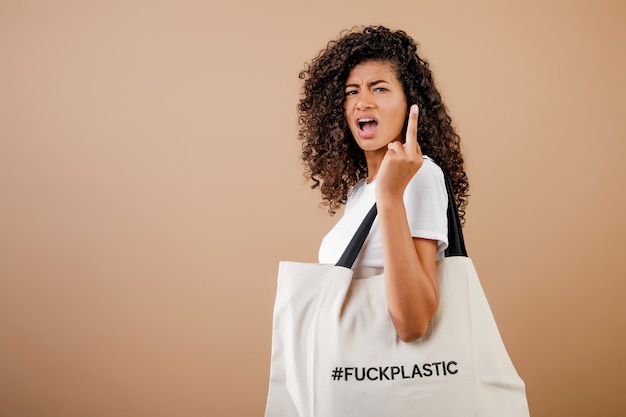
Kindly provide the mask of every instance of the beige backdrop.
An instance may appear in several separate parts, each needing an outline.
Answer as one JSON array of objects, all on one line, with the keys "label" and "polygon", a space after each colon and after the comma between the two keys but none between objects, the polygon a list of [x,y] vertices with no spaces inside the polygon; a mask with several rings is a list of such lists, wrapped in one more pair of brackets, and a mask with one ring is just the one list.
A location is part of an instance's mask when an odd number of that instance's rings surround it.
[{"label": "beige backdrop", "polygon": [[295,106],[299,96],[298,70],[341,30],[357,24],[383,24],[409,31],[429,60],[463,140],[471,183],[466,239],[513,360],[525,380],[533,417],[625,416],[624,392],[626,311],[623,237],[626,233],[623,157],[626,151],[625,105],[626,89],[626,3],[620,1],[442,1],[408,0],[228,2],[214,1],[1,1],[0,12],[0,416],[257,416],[263,413],[269,368],[271,317],[278,260],[315,261],[319,240],[336,220],[317,207],[320,197],[303,182],[297,137]]}]

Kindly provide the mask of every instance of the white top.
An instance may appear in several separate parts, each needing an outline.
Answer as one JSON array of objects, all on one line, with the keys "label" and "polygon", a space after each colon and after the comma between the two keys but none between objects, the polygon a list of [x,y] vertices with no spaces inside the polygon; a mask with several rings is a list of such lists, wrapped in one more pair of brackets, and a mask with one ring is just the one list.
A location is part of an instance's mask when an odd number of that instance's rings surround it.
[{"label": "white top", "polygon": [[[438,240],[437,259],[441,259],[448,244],[447,231],[447,213],[448,199],[442,170],[428,157],[424,155],[424,162],[422,166],[408,184],[404,194],[404,202],[411,234],[413,237]],[[375,201],[375,180],[368,184],[366,180],[362,180],[353,187],[348,196],[343,216],[323,239],[319,251],[319,263],[326,264],[336,264],[349,242]],[[383,254],[378,219],[375,219],[369,234],[360,253],[355,262],[354,267],[383,267]]]}]

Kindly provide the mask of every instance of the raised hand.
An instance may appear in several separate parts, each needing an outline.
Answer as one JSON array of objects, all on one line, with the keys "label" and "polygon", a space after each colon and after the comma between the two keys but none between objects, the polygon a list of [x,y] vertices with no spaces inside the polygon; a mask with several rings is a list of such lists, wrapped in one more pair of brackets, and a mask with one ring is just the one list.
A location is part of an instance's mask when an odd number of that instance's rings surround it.
[{"label": "raised hand", "polygon": [[405,144],[395,141],[388,144],[388,148],[380,167],[377,176],[376,193],[377,201],[382,202],[388,199],[402,199],[406,187],[414,175],[421,167],[423,163],[423,156],[417,140],[418,115],[419,111],[418,106],[414,104],[410,109],[406,133]]}]

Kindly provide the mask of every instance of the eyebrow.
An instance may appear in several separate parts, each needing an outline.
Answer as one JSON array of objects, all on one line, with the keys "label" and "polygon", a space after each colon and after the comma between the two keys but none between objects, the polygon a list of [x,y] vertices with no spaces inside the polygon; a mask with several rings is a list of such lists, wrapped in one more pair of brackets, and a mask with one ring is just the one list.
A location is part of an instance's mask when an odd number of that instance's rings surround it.
[{"label": "eyebrow", "polygon": [[[381,83],[385,83],[390,84],[388,81],[384,80],[376,80],[369,83],[368,82],[368,87],[372,87]],[[343,88],[348,88],[350,87],[355,88],[359,87],[359,84],[354,83],[352,84],[348,84]]]}]

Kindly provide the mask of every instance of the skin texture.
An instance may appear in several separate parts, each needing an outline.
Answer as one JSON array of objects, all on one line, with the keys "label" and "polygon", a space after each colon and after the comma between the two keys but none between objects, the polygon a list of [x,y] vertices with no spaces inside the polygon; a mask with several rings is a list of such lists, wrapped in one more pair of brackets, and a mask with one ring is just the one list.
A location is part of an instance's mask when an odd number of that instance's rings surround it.
[{"label": "skin texture", "polygon": [[[400,339],[406,342],[412,341],[424,335],[438,307],[438,291],[436,277],[436,256],[437,244],[435,240],[412,238],[409,228],[403,198],[407,185],[423,164],[423,156],[417,140],[418,114],[418,105],[413,105],[408,116],[406,135],[402,134],[407,114],[407,101],[402,86],[390,64],[385,62],[370,61],[355,66],[351,71],[346,82],[344,108],[345,116],[355,141],[364,153],[367,165],[369,182],[376,180],[375,189],[382,243],[385,274],[385,288],[389,312]],[[363,119],[376,121],[376,127],[363,131],[358,122]]]}]

